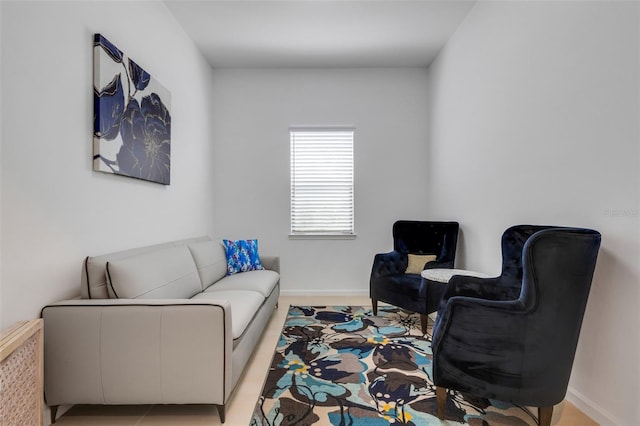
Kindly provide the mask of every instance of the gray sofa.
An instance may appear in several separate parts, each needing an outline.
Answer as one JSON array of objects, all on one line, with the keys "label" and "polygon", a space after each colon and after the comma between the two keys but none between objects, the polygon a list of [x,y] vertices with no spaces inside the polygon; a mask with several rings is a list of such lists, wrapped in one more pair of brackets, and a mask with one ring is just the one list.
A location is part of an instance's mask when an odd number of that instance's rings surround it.
[{"label": "gray sofa", "polygon": [[86,258],[82,268],[81,298],[63,301],[46,306],[42,311],[44,322],[45,401],[51,408],[52,424],[60,405],[91,404],[216,404],[221,421],[225,421],[225,406],[265,328],[277,304],[279,295],[279,258],[274,256],[260,256],[265,270],[250,271],[227,276],[225,249],[221,242],[199,237]]}]

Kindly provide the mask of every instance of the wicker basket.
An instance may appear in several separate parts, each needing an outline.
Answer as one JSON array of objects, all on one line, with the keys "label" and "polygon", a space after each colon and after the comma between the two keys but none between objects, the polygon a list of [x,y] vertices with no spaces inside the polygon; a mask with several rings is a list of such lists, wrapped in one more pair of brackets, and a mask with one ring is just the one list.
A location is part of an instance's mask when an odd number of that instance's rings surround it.
[{"label": "wicker basket", "polygon": [[42,425],[43,383],[43,331],[41,318],[17,323],[0,336],[0,425],[11,426]]}]

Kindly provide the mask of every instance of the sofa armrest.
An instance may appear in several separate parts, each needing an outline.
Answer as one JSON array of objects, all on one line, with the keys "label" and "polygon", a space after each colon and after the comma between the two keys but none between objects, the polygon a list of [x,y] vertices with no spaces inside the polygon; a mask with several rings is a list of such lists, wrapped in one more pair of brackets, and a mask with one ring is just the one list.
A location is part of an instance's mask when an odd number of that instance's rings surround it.
[{"label": "sofa armrest", "polygon": [[260,256],[260,259],[262,264],[264,268],[270,270],[280,273],[280,260],[279,256]]},{"label": "sofa armrest", "polygon": [[170,404],[191,403],[224,404],[232,391],[231,358],[233,348],[230,305],[224,300],[153,299],[100,299],[96,300],[69,300],[46,306],[41,312],[44,320],[45,380],[45,398],[48,405],[77,404]]}]

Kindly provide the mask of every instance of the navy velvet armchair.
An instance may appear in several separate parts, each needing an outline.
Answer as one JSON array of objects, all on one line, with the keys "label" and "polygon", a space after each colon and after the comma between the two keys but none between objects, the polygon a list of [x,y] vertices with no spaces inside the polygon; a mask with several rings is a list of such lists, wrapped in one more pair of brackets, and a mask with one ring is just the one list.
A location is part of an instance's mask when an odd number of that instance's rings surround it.
[{"label": "navy velvet armchair", "polygon": [[439,307],[432,340],[433,364],[433,380],[436,387],[439,418],[444,419],[448,388],[478,397],[494,399],[521,405],[538,407],[539,425],[550,425],[554,405],[562,401],[565,397],[601,240],[600,234],[595,230],[573,228],[543,227],[525,225],[510,228],[502,235],[503,271],[500,277],[487,279],[459,276],[455,276],[449,281]]},{"label": "navy velvet armchair", "polygon": [[[388,303],[421,314],[422,330],[426,334],[427,320],[427,314],[437,311],[439,301],[445,286],[427,286],[420,274],[421,270],[432,268],[453,268],[455,259],[459,226],[456,222],[412,221],[402,220],[394,223],[392,231],[394,247],[393,252],[376,254],[374,260],[370,280],[370,297],[372,301],[373,313],[377,315],[377,301]],[[410,255],[433,255],[435,260],[428,261],[415,273],[406,273]]]}]

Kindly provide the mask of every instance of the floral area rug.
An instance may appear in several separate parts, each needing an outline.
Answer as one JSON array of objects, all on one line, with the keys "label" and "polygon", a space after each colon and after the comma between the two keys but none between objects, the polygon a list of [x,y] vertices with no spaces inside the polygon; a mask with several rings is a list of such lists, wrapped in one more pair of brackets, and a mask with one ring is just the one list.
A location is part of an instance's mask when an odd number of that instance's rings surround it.
[{"label": "floral area rug", "polygon": [[[350,306],[291,306],[286,320],[261,394],[252,417],[251,426],[312,425],[376,426],[392,424],[415,425],[442,425],[437,416],[435,388],[431,380],[431,333],[421,334],[419,316],[395,307],[383,306],[378,309],[378,316],[373,315],[370,307]],[[446,421],[451,424],[488,425],[534,425],[538,422],[527,408],[491,400],[472,398],[450,390],[447,397]]]}]

